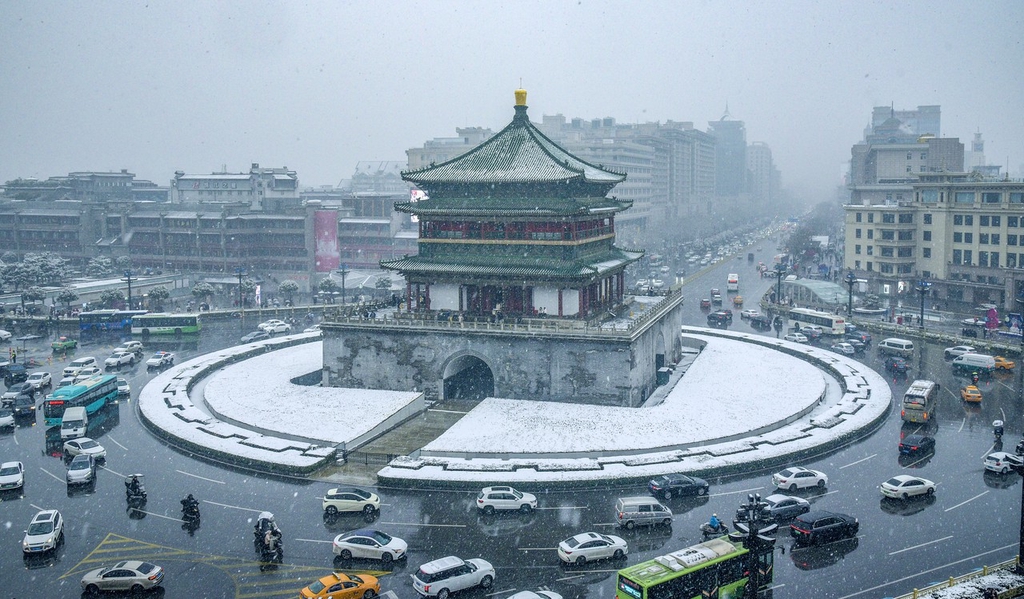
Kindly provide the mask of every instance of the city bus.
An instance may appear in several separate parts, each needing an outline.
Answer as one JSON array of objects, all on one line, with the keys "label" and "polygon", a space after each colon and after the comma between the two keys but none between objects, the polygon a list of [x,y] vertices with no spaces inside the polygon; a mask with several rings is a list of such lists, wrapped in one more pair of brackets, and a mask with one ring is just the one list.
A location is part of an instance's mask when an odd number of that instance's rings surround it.
[{"label": "city bus", "polygon": [[[748,567],[749,551],[739,542],[735,542],[726,537],[711,540],[619,570],[617,577],[616,599],[690,599],[694,598],[737,599],[743,597],[748,579]],[[773,545],[766,543],[766,547],[758,555],[758,569],[761,574],[759,591],[766,589],[773,581]]]},{"label": "city bus", "polygon": [[87,413],[92,414],[117,398],[117,391],[116,376],[110,375],[97,375],[79,383],[59,388],[46,398],[43,403],[43,413],[46,426],[60,426],[66,408],[73,407],[85,407]]},{"label": "city bus", "polygon": [[734,291],[738,292],[739,288],[739,279],[738,274],[734,273],[729,273],[727,279],[727,292]]},{"label": "city bus", "polygon": [[79,316],[80,331],[84,333],[110,331],[127,333],[131,327],[133,318],[139,315],[146,314],[147,310],[120,310],[106,309],[81,312]]},{"label": "city bus", "polygon": [[801,327],[809,325],[814,325],[821,328],[824,334],[839,336],[845,334],[845,322],[844,317],[827,312],[823,312],[805,308],[794,308],[789,311],[789,325],[792,330]]},{"label": "city bus", "polygon": [[131,332],[145,336],[152,334],[172,334],[177,335],[198,333],[201,329],[201,322],[199,314],[184,314],[152,313],[133,318]]},{"label": "city bus", "polygon": [[904,396],[901,411],[901,417],[904,422],[919,423],[927,423],[934,418],[934,412],[940,385],[932,381],[926,380],[915,380],[908,389]]}]

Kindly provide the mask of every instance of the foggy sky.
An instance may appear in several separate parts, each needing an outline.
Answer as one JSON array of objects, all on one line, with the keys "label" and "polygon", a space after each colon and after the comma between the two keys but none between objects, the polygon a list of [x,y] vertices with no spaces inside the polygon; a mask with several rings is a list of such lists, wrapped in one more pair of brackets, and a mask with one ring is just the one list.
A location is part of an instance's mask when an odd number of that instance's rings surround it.
[{"label": "foggy sky", "polygon": [[334,184],[352,175],[357,160],[406,160],[405,150],[432,138],[455,136],[455,127],[482,126],[498,130],[512,119],[513,90],[523,83],[534,122],[547,113],[587,119],[610,116],[620,122],[691,121],[702,131],[728,107],[733,118],[745,121],[748,142],[765,141],[771,146],[785,186],[807,202],[832,199],[851,146],[861,139],[873,106],[894,104],[898,110],[934,103],[942,106],[942,134],[968,143],[977,129],[984,133],[988,163],[1007,165],[1017,178],[1024,163],[1024,2],[737,2],[438,2],[177,2],[123,3],[5,2],[0,10],[0,180],[126,169],[166,187],[174,172],[247,171],[251,162],[296,169],[302,186]]}]

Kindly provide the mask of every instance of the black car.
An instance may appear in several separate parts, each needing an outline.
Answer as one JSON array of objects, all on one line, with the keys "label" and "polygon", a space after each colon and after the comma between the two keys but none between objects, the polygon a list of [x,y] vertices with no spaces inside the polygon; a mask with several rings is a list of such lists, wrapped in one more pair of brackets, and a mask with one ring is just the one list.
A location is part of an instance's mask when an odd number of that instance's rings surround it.
[{"label": "black car", "polygon": [[904,374],[908,372],[909,366],[904,358],[896,356],[888,356],[885,361],[885,369],[890,372]]},{"label": "black car", "polygon": [[750,325],[755,329],[760,330],[770,330],[772,326],[772,320],[768,316],[762,315],[751,317],[750,321]]},{"label": "black car", "polygon": [[707,494],[709,487],[709,483],[702,479],[680,474],[671,474],[658,477],[649,482],[649,490],[654,496],[663,498],[667,500],[677,496],[690,495],[702,496]]},{"label": "black car", "polygon": [[249,343],[261,340],[270,339],[270,334],[262,330],[258,330],[247,334],[240,339],[241,343]]},{"label": "black car", "polygon": [[22,382],[8,385],[6,390],[0,398],[3,406],[11,407],[18,397],[25,396],[29,397],[30,399],[34,398],[35,390],[30,383]]},{"label": "black car", "polygon": [[35,400],[31,395],[25,394],[21,394],[13,401],[13,412],[16,417],[32,415],[35,413],[36,407]]},{"label": "black car", "polygon": [[872,338],[870,334],[866,332],[860,331],[850,331],[848,325],[846,333],[847,341],[849,342],[851,338],[859,341],[865,345],[865,346],[870,345]]},{"label": "black car", "polygon": [[823,511],[811,511],[796,518],[790,526],[791,535],[799,544],[812,544],[856,536],[859,530],[859,521],[855,518],[846,514]]},{"label": "black car", "polygon": [[856,353],[862,353],[866,350],[866,346],[857,336],[848,336],[845,338],[845,342],[849,343],[854,349]]},{"label": "black car", "polygon": [[900,442],[898,447],[901,454],[910,454],[917,453],[922,454],[934,452],[935,447],[935,441],[932,436],[916,435],[909,435]]},{"label": "black car", "polygon": [[717,328],[727,328],[731,322],[731,318],[728,318],[724,312],[719,311],[707,315],[707,322],[709,326]]},{"label": "black car", "polygon": [[11,363],[1,368],[5,386],[9,388],[13,385],[27,381],[28,377],[28,372],[24,365],[15,363]]}]

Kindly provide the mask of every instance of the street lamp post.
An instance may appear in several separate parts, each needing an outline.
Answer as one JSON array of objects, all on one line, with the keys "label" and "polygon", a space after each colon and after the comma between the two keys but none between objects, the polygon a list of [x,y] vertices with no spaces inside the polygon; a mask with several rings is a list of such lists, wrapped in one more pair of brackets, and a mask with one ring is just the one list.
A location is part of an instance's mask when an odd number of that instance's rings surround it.
[{"label": "street lamp post", "polygon": [[852,300],[853,288],[856,283],[857,279],[855,275],[851,269],[845,277],[845,282],[848,287],[849,294],[848,295],[848,318],[852,318]]},{"label": "street lamp post", "polygon": [[244,331],[244,302],[242,288],[242,282],[245,272],[244,268],[236,268],[236,273],[238,280],[238,300],[240,312],[240,319],[241,327]]},{"label": "street lamp post", "polygon": [[781,295],[781,281],[783,277],[786,273],[786,269],[781,263],[775,266],[774,272],[777,278],[776,299],[776,304],[781,303],[782,296]]},{"label": "street lamp post", "polygon": [[761,579],[772,571],[771,564],[778,524],[771,522],[767,504],[761,498],[759,494],[748,494],[747,502],[741,505],[737,512],[737,519],[734,523],[737,531],[729,535],[731,540],[743,543],[744,547],[749,550],[747,568],[749,574],[744,596],[748,599],[757,599],[761,586],[769,582]]},{"label": "street lamp post", "polygon": [[124,274],[125,276],[122,280],[127,282],[127,305],[129,310],[133,309],[132,302],[132,288],[131,286],[134,279],[133,279],[131,270],[126,270]]},{"label": "street lamp post", "polygon": [[346,276],[351,272],[347,269],[345,264],[341,264],[341,269],[340,267],[339,273],[342,279],[341,294],[343,307],[346,303],[346,295],[345,286]]},{"label": "street lamp post", "polygon": [[922,279],[918,284],[916,288],[921,297],[920,310],[920,327],[924,329],[924,311],[925,297],[931,286],[931,283]]}]

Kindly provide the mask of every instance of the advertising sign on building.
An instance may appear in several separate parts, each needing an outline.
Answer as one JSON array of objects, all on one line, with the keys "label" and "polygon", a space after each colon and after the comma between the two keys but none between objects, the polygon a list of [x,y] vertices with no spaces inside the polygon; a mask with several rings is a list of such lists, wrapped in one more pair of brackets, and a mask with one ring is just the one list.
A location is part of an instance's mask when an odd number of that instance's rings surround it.
[{"label": "advertising sign on building", "polygon": [[315,261],[315,272],[330,272],[339,268],[340,260],[338,237],[338,212],[334,210],[319,210],[314,213]]}]

